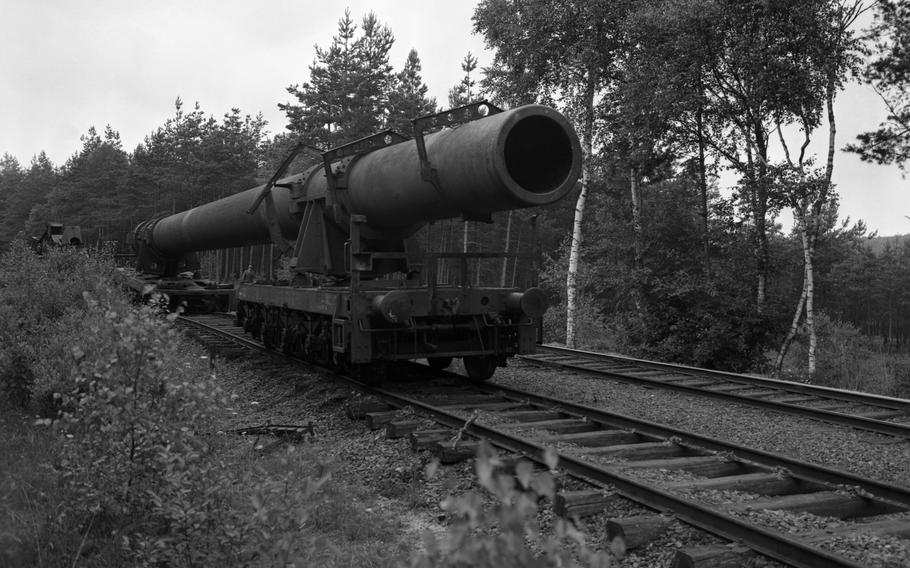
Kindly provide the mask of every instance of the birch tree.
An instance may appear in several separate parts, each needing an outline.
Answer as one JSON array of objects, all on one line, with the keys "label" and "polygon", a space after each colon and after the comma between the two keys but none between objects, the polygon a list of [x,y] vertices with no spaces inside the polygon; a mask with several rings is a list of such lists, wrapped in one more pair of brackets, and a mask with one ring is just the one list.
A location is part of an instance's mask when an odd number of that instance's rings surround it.
[{"label": "birch tree", "polygon": [[578,272],[583,240],[583,227],[586,203],[592,174],[592,159],[596,142],[597,100],[610,85],[614,70],[614,55],[621,40],[621,22],[629,8],[630,2],[602,0],[568,3],[555,0],[483,0],[474,12],[475,31],[483,35],[487,46],[494,50],[494,61],[484,86],[499,98],[523,98],[556,105],[575,122],[581,139],[583,160],[580,189],[575,206],[566,278],[566,344],[571,347],[576,345],[575,321],[578,293]]},{"label": "birch tree", "polygon": [[800,123],[807,108],[814,109],[813,121],[817,120],[819,95],[818,73],[812,68],[814,51],[819,39],[818,14],[831,0],[805,0],[797,10],[789,1],[741,2],[737,0],[657,0],[644,5],[650,17],[637,20],[651,28],[639,34],[650,61],[666,61],[667,81],[681,92],[675,102],[677,123],[699,146],[699,161],[703,163],[705,151],[718,155],[741,178],[737,190],[742,213],[752,228],[755,268],[755,307],[759,314],[766,304],[770,266],[768,227],[782,205],[771,175],[773,135],[778,124],[788,125]]},{"label": "birch tree", "polygon": [[[810,375],[816,373],[818,340],[815,322],[815,272],[814,263],[817,240],[831,226],[832,208],[836,213],[836,195],[832,186],[832,179],[836,148],[836,124],[834,101],[848,73],[856,70],[859,60],[859,44],[851,30],[856,20],[868,7],[867,3],[860,1],[834,2],[819,6],[816,50],[812,58],[818,78],[819,94],[818,105],[804,109],[801,119],[803,140],[796,158],[792,154],[779,124],[777,130],[787,163],[779,184],[787,203],[793,210],[795,231],[799,237],[803,253],[803,287],[788,332],[783,341],[774,365],[775,371],[780,374],[784,358],[804,318],[808,341],[807,370]],[[828,142],[824,169],[808,169],[806,153],[813,131],[820,125],[818,108],[823,106],[827,122]]]}]

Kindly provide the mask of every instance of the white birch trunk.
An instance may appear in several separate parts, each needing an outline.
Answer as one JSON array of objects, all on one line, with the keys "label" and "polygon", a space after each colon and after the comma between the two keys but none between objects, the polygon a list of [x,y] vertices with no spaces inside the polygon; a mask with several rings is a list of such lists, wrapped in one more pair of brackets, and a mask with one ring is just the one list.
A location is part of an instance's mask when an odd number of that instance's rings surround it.
[{"label": "white birch trunk", "polygon": [[593,151],[594,113],[594,98],[597,79],[594,73],[589,70],[586,87],[584,123],[582,133],[582,158],[581,187],[575,208],[566,282],[566,346],[573,349],[576,345],[576,322],[578,289],[577,282],[578,265],[583,236],[582,229],[586,198],[590,179],[590,163]]},{"label": "white birch trunk", "polygon": [[782,371],[783,361],[790,347],[798,332],[800,322],[801,322],[805,307],[806,295],[806,280],[804,271],[803,287],[791,325],[785,338],[780,348],[773,367],[774,373],[778,377]]},{"label": "white birch trunk", "polygon": [[817,334],[815,325],[814,310],[814,236],[808,232],[804,230],[801,234],[803,245],[805,268],[805,284],[804,286],[806,298],[805,306],[806,316],[806,326],[809,333],[808,362],[808,371],[810,375],[814,375],[816,371]]},{"label": "white birch trunk", "polygon": [[578,262],[583,235],[582,227],[588,183],[588,161],[586,156],[582,165],[581,183],[581,189],[576,202],[573,225],[573,230],[569,256],[569,260],[566,283],[567,310],[566,317],[566,346],[570,348],[576,348],[576,332],[575,319],[577,308],[577,282]]}]

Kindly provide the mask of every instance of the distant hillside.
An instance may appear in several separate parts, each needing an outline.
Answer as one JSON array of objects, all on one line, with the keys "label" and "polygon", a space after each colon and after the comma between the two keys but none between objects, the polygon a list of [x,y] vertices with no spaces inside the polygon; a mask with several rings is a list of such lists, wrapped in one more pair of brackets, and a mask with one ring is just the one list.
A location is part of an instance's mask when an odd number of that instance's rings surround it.
[{"label": "distant hillside", "polygon": [[877,255],[884,249],[886,245],[891,245],[892,247],[899,246],[908,241],[910,241],[910,234],[905,234],[901,235],[898,235],[882,237],[876,237],[866,242],[866,245],[871,251]]}]

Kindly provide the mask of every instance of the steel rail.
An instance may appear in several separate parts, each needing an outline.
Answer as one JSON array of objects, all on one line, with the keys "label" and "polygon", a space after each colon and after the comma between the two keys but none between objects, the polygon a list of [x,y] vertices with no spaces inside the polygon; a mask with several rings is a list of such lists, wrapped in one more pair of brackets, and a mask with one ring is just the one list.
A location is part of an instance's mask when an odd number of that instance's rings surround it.
[{"label": "steel rail", "polygon": [[[910,438],[910,424],[892,422],[834,411],[803,406],[791,403],[771,401],[730,392],[716,391],[700,386],[692,386],[649,377],[643,377],[610,370],[596,369],[563,361],[554,361],[532,356],[520,356],[525,360],[541,364],[558,366],[598,376],[602,376],[634,384],[644,384],[658,388],[720,399],[838,424],[895,437]],[[710,376],[725,380],[796,393],[895,410],[910,412],[910,401],[860,393],[852,393],[848,391],[803,385],[770,379],[706,370],[663,363],[643,362],[670,371],[692,373],[694,379],[698,376]],[[580,357],[586,356],[593,360],[610,358],[614,356],[558,348],[544,347],[547,351]],[[893,405],[888,407],[881,400]],[[906,407],[896,405],[905,402]],[[631,363],[637,360],[625,359]]]},{"label": "steel rail", "polygon": [[[478,390],[490,394],[501,394],[516,401],[524,401],[545,407],[556,407],[568,413],[584,416],[597,423],[610,424],[623,429],[661,438],[676,438],[685,444],[717,452],[731,453],[742,459],[770,467],[783,466],[796,476],[813,482],[857,486],[882,499],[910,508],[910,488],[904,488],[873,480],[847,472],[814,464],[759,450],[621,414],[609,412],[588,406],[495,384],[477,384]],[[182,316],[178,320],[191,322],[194,326],[224,336],[255,350],[267,352],[296,362],[300,360],[266,348],[257,342]],[[334,374],[333,376],[355,387],[382,395],[399,396],[388,390],[368,386],[347,376]],[[458,428],[465,422],[459,418]]]},{"label": "steel rail", "polygon": [[[660,488],[625,475],[617,467],[601,466],[558,452],[560,468],[571,475],[603,485],[612,485],[620,495],[655,510],[670,511],[682,521],[728,540],[740,542],[759,553],[796,567],[815,568],[820,566],[862,568],[861,564],[792,538],[751,524],[702,504],[676,496]],[[481,392],[496,393],[510,398],[585,416],[595,422],[620,426],[643,434],[666,438],[675,436],[681,443],[715,451],[731,453],[742,459],[765,465],[785,465],[795,477],[813,481],[856,485],[885,500],[910,506],[910,490],[889,486],[846,473],[727,443],[710,438],[585,406],[496,385],[478,385]],[[439,423],[489,441],[497,447],[523,455],[542,464],[548,447],[475,422],[467,423],[463,417],[413,398],[387,389],[366,385],[349,377],[332,373],[333,377],[362,391],[376,394],[394,407],[409,406]],[[299,360],[268,349],[256,342],[190,318],[178,318],[191,321],[193,326],[233,340],[255,350],[268,352],[294,362]]]},{"label": "steel rail", "polygon": [[581,355],[601,360],[629,363],[677,373],[688,373],[698,377],[715,377],[719,379],[776,388],[790,392],[813,395],[821,397],[897,410],[906,410],[910,413],[910,400],[819,385],[813,385],[783,380],[765,376],[736,373],[636,358],[621,355],[600,353],[586,350],[571,349],[564,347],[549,345],[537,345],[538,351],[570,355]]},{"label": "steel rail", "polygon": [[[835,567],[858,568],[864,565],[807,544],[748,523],[734,517],[698,503],[673,495],[659,488],[624,475],[615,468],[599,466],[559,452],[559,466],[569,474],[601,484],[613,485],[621,495],[648,507],[658,510],[671,510],[676,517],[687,523],[732,541],[737,541],[762,554],[788,564],[802,568]],[[506,433],[496,428],[466,422],[463,418],[413,398],[381,388],[372,388],[364,386],[367,391],[375,393],[394,405],[400,407],[409,406],[431,417],[438,422],[455,429],[464,429],[467,433],[486,440],[501,448],[524,455],[542,464],[547,447]]]},{"label": "steel rail", "polygon": [[246,347],[255,350],[273,352],[267,349],[260,343],[256,341],[242,336],[236,335],[203,322],[192,317],[184,316],[178,316],[175,321],[180,324],[197,329],[213,333],[229,339]]},{"label": "steel rail", "polygon": [[662,438],[677,438],[685,445],[689,445],[720,453],[730,453],[741,459],[771,467],[784,466],[796,477],[820,483],[858,486],[879,498],[910,508],[910,489],[881,482],[847,472],[728,442],[714,438],[604,410],[497,385],[482,385],[488,393],[498,393],[516,400],[526,401],[537,405],[557,407],[567,413],[580,415],[600,424],[610,424],[620,428]]}]

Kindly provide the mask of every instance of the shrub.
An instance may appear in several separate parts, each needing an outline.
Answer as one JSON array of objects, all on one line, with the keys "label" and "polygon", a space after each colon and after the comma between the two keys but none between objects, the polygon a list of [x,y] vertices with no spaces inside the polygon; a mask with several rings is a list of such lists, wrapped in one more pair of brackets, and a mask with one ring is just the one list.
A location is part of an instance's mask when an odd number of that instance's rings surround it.
[{"label": "shrub", "polygon": [[[611,351],[616,349],[613,335],[605,324],[595,298],[582,292],[578,297],[575,323],[577,348],[601,351]],[[564,344],[566,336],[566,303],[562,301],[558,304],[551,306],[544,316],[543,321],[544,341]]]},{"label": "shrub", "polygon": [[169,329],[146,309],[136,310],[117,294],[109,291],[96,297],[85,291],[84,309],[69,309],[56,325],[48,327],[41,362],[36,364],[36,385],[53,395],[60,416],[57,425],[63,435],[60,463],[68,493],[67,514],[81,522],[89,518],[97,526],[129,524],[135,533],[167,533],[169,550],[192,558],[193,554],[185,548],[192,546],[196,532],[206,529],[207,518],[216,519],[213,511],[221,505],[218,497],[219,485],[210,479],[217,465],[206,460],[211,448],[205,435],[212,432],[220,395],[211,378],[207,364],[187,364],[174,330]]},{"label": "shrub", "polygon": [[110,283],[118,280],[119,276],[109,253],[66,248],[49,250],[41,257],[24,243],[18,241],[11,244],[7,252],[0,256],[0,394],[8,401],[21,406],[27,404],[34,394],[34,365],[39,359],[35,346],[44,335],[46,327],[52,325],[71,309],[82,304],[81,295],[83,291],[96,292],[109,289]]},{"label": "shrub", "polygon": [[71,309],[51,328],[41,346],[42,362],[36,366],[36,382],[42,389],[54,389],[60,419],[55,423],[62,440],[59,466],[66,489],[61,516],[56,520],[61,532],[76,530],[90,538],[109,541],[111,533],[118,535],[122,558],[137,566],[280,565],[334,555],[331,545],[306,534],[306,526],[312,526],[329,476],[308,476],[314,459],[292,450],[275,461],[267,474],[258,462],[238,471],[227,468],[217,457],[235,435],[218,432],[218,412],[229,405],[200,349],[188,347],[176,331],[154,315],[153,307],[136,308],[116,293],[95,296],[84,293],[84,310]]},{"label": "shrub", "polygon": [[[448,542],[441,546],[431,534],[425,538],[426,551],[414,558],[411,568],[450,567],[477,567],[484,568],[577,566],[572,551],[584,565],[606,568],[609,564],[609,556],[604,552],[594,552],[586,546],[584,536],[569,522],[561,518],[554,520],[554,535],[543,535],[537,520],[539,498],[553,499],[555,495],[555,484],[550,474],[534,475],[532,465],[527,461],[518,463],[515,475],[494,472],[501,462],[490,446],[484,443],[479,447],[476,465],[477,481],[492,497],[495,503],[490,509],[484,507],[482,498],[477,492],[449,498],[442,505],[454,521],[445,534]],[[551,469],[556,466],[557,456],[553,453],[545,457]],[[432,475],[435,465],[427,472]]]},{"label": "shrub", "polygon": [[[816,314],[816,328],[818,340],[816,355],[816,374],[811,378],[797,371],[789,373],[799,379],[808,380],[821,385],[893,396],[906,396],[910,382],[908,375],[908,361],[906,356],[888,354],[882,338],[866,336],[851,323],[833,319],[823,312]],[[792,369],[805,368],[807,357],[807,337],[802,334],[797,337],[787,357],[788,367]]]}]

